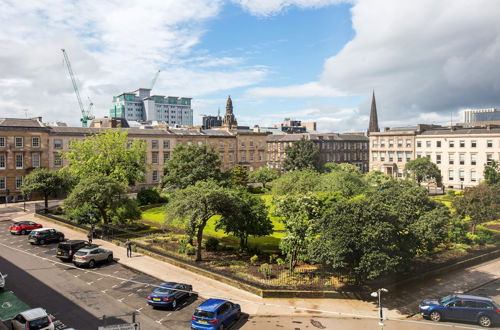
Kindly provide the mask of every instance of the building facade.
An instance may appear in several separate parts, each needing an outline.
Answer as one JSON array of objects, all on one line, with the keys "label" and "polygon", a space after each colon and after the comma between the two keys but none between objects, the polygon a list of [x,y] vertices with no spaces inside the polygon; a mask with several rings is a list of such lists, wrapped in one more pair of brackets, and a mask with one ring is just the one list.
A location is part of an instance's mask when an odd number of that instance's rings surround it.
[{"label": "building facade", "polygon": [[281,171],[282,169],[282,163],[286,157],[286,148],[290,146],[295,142],[303,139],[311,140],[319,146],[320,156],[320,160],[323,165],[328,162],[343,163],[349,163],[358,166],[362,172],[368,171],[368,152],[369,148],[368,143],[368,138],[362,134],[340,134],[336,133],[314,134],[297,134],[269,135],[267,139],[267,162],[269,167]]},{"label": "building facade", "polygon": [[193,126],[193,111],[191,107],[191,98],[170,96],[154,95],[150,95],[151,89],[141,88],[133,92],[124,93],[113,97],[113,103],[109,111],[110,118],[123,118],[129,121],[163,121],[170,125]]},{"label": "building facade", "polygon": [[0,203],[20,201],[25,199],[20,189],[26,175],[36,168],[48,168],[48,143],[49,129],[42,124],[41,118],[27,119],[15,119],[7,118],[5,119],[0,119]]}]

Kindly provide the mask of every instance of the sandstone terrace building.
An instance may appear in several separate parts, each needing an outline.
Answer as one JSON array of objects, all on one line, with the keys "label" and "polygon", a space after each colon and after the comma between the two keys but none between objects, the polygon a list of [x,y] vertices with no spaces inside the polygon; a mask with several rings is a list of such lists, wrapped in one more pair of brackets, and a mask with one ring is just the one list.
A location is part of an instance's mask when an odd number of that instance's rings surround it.
[{"label": "sandstone terrace building", "polygon": [[303,134],[269,135],[267,141],[267,159],[269,167],[280,171],[282,170],[282,163],[286,156],[286,148],[295,142],[303,139],[311,140],[319,146],[320,158],[321,165],[328,162],[343,163],[349,163],[358,166],[362,172],[368,172],[368,152],[369,148],[368,143],[368,138],[361,133],[357,134],[340,134],[336,133],[312,134],[307,133]]}]

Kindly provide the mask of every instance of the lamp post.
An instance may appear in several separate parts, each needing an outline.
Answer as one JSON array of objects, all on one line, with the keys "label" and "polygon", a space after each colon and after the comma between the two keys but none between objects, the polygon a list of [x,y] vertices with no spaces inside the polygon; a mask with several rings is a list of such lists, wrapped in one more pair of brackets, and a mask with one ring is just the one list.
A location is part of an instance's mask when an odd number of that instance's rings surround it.
[{"label": "lamp post", "polygon": [[388,290],[384,288],[381,288],[376,291],[377,292],[372,292],[371,295],[372,297],[377,298],[378,296],[379,314],[379,324],[382,328],[383,330],[384,322],[384,318],[382,305],[381,298],[381,293],[383,292],[387,293],[388,291]]}]

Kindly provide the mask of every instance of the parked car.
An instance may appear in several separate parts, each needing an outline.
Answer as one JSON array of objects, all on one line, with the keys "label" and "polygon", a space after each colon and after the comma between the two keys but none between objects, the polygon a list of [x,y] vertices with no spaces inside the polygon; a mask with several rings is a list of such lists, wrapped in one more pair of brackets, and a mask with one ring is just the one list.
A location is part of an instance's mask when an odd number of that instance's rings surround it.
[{"label": "parked car", "polygon": [[11,234],[17,234],[24,235],[30,232],[35,229],[41,228],[44,227],[40,224],[36,223],[32,221],[20,221],[12,224],[9,229]]},{"label": "parked car", "polygon": [[93,245],[88,242],[89,241],[81,240],[67,240],[69,241],[60,242],[58,245],[56,253],[56,257],[64,261],[72,261],[74,255],[78,250],[82,248],[97,247],[97,245]]},{"label": "parked car", "polygon": [[476,322],[485,327],[489,327],[500,322],[500,308],[492,299],[479,296],[467,295],[450,295],[439,299],[428,299],[421,302],[419,306],[422,316],[437,322],[443,320]]},{"label": "parked car", "polygon": [[147,300],[148,304],[154,307],[170,307],[175,310],[179,302],[184,301],[189,298],[192,294],[192,286],[187,284],[169,282],[160,284],[160,286],[156,287],[152,293],[148,295]]},{"label": "parked car", "polygon": [[13,330],[23,330],[27,329],[46,330],[54,330],[54,325],[50,317],[44,309],[40,308],[30,309],[19,314],[11,321]]},{"label": "parked car", "polygon": [[6,279],[8,275],[6,274],[2,274],[0,271],[0,289],[3,289],[5,286],[5,277]]},{"label": "parked car", "polygon": [[220,299],[208,299],[195,309],[191,323],[191,329],[211,329],[220,330],[225,329],[240,318],[241,312],[241,308],[239,304],[235,304],[229,301]]},{"label": "parked car", "polygon": [[87,266],[93,268],[97,263],[102,262],[113,262],[113,252],[110,250],[93,246],[95,247],[83,248],[76,252],[73,257],[73,263],[77,266]]},{"label": "parked car", "polygon": [[32,244],[38,244],[42,245],[49,242],[60,242],[64,241],[64,235],[63,233],[51,228],[42,228],[38,229],[35,229],[31,231],[28,237],[28,241]]}]

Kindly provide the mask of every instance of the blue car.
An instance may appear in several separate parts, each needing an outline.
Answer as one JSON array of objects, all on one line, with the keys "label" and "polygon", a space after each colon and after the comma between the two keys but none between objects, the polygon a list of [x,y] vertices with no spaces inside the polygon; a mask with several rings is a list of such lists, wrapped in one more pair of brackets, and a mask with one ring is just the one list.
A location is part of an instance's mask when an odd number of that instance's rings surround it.
[{"label": "blue car", "polygon": [[437,322],[442,320],[457,321],[464,321],[475,322],[484,327],[489,327],[500,322],[500,307],[491,299],[479,296],[465,295],[451,295],[438,299],[430,299],[422,301],[419,306],[421,315],[432,320]]},{"label": "blue car", "polygon": [[155,307],[169,307],[174,309],[178,306],[179,302],[184,301],[193,295],[192,286],[187,284],[169,282],[167,283],[163,283],[158,286],[154,290],[147,298],[148,305]]},{"label": "blue car", "polygon": [[222,330],[227,328],[239,319],[241,314],[241,308],[239,304],[235,304],[229,301],[220,299],[209,299],[196,308],[192,317],[191,325],[191,329],[205,329]]}]

